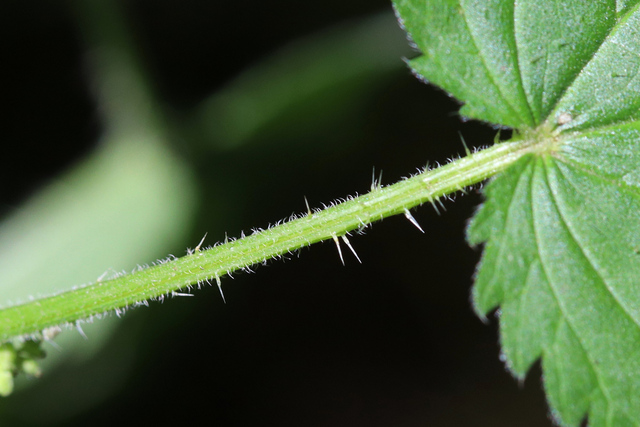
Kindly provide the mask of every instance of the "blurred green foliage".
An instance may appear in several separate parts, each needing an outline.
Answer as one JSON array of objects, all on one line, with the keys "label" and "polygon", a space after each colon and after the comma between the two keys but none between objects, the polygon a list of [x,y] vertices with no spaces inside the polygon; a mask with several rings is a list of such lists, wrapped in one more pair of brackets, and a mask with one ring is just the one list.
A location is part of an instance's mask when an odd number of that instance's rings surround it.
[{"label": "blurred green foliage", "polygon": [[[165,111],[136,52],[136,45],[120,8],[115,2],[73,2],[73,11],[88,44],[92,86],[96,96],[105,131],[91,154],[36,193],[4,219],[0,227],[0,282],[2,286],[2,306],[16,304],[35,296],[47,295],[135,268],[137,262],[148,262],[166,256],[167,251],[185,244],[196,219],[198,190],[188,157],[197,157],[208,151],[237,149],[241,144],[296,139],[343,120],[353,106],[363,102],[372,84],[403,68],[399,55],[409,52],[392,16],[386,13],[339,26],[297,41],[275,52],[234,79],[178,120]],[[108,342],[114,328],[123,324],[109,319],[84,326],[91,338],[88,343],[78,334],[67,333],[61,336],[44,365],[48,375],[65,359],[88,360]],[[88,394],[86,388],[74,397],[84,403],[69,407],[69,402],[55,402],[55,395],[47,395],[48,407],[59,405],[57,417],[49,412],[35,413],[3,405],[0,414],[15,422],[57,423],[106,396],[105,390],[116,390],[102,382],[96,382]],[[26,392],[26,386],[38,385],[35,381],[22,382],[18,386],[33,405],[44,406],[36,399],[40,394]],[[224,205],[226,214],[216,214],[209,203],[207,216],[233,216],[234,206]],[[62,381],[71,382],[82,372],[66,371]],[[117,368],[111,360],[108,369],[126,375],[126,368]],[[123,378],[117,376],[102,380],[110,383]],[[209,181],[206,185],[229,185]]]}]

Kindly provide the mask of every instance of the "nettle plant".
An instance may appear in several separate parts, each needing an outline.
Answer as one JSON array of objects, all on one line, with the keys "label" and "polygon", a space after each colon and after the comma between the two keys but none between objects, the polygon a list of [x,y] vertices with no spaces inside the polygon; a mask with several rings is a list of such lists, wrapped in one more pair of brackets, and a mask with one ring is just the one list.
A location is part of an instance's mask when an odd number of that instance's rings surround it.
[{"label": "nettle plant", "polygon": [[340,254],[352,250],[351,234],[391,215],[403,215],[421,231],[410,210],[490,179],[484,190],[486,200],[468,226],[468,243],[485,247],[475,280],[472,297],[479,317],[498,309],[502,348],[508,368],[516,378],[522,379],[535,361],[541,359],[546,393],[556,423],[576,427],[587,416],[590,426],[640,426],[640,108],[640,1],[508,0],[397,0],[394,5],[401,24],[421,54],[408,63],[418,77],[440,87],[462,102],[461,116],[513,130],[513,137],[439,167],[429,169],[389,186],[373,185],[370,192],[321,209],[314,209],[269,228],[206,248],[200,244],[186,256],[69,291],[0,310],[0,388],[8,394],[12,378],[20,369],[35,374],[34,359],[41,355],[30,339],[46,339],[62,325],[72,325],[107,312],[119,312],[210,281],[220,287],[223,277],[321,241],[334,241]]}]

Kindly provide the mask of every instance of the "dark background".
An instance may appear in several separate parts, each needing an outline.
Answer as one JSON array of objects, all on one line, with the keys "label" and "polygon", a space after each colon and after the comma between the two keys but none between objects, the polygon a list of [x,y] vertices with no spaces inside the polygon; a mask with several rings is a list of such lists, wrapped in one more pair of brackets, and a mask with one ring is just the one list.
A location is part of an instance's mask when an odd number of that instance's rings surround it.
[{"label": "dark background", "polygon": [[[5,425],[112,426],[116,424],[174,425],[391,426],[550,426],[537,366],[523,384],[510,376],[500,359],[496,316],[491,315],[486,325],[475,315],[469,297],[474,269],[481,250],[468,248],[463,237],[467,221],[482,198],[475,189],[453,202],[445,202],[446,212],[437,213],[428,205],[413,212],[426,234],[419,233],[405,218],[389,218],[351,240],[364,264],[345,252],[346,266],[341,265],[333,242],[318,244],[285,262],[275,261],[251,274],[239,274],[224,282],[226,306],[215,287],[202,289],[195,298],[175,299],[127,314],[120,329],[90,362],[65,364],[0,405]],[[234,235],[305,210],[305,195],[312,206],[369,189],[372,169],[383,170],[383,183],[390,184],[430,162],[443,161],[462,152],[461,135],[469,146],[489,145],[498,131],[478,123],[465,123],[455,114],[459,105],[439,90],[421,83],[402,65],[366,90],[366,98],[326,128],[279,137],[277,130],[233,150],[202,150],[203,140],[187,132],[176,137],[175,154],[189,161],[198,179],[201,201],[190,239],[181,246],[193,246],[207,230],[214,236]],[[5,73],[2,83],[2,195],[0,213],[8,213],[46,182],[91,153],[104,127],[87,78],[87,43],[79,26],[73,2],[7,1],[0,4],[0,42]],[[231,2],[137,0],[120,3],[151,84],[168,117],[183,124],[197,105],[241,72],[293,40],[376,13],[392,13],[388,0]],[[74,389],[82,384],[85,389],[111,369],[126,372],[119,389],[83,404]],[[211,213],[220,194],[208,192],[208,179],[229,183],[223,192],[231,213],[218,215],[225,223],[212,223]],[[185,249],[167,248],[168,253]]]}]

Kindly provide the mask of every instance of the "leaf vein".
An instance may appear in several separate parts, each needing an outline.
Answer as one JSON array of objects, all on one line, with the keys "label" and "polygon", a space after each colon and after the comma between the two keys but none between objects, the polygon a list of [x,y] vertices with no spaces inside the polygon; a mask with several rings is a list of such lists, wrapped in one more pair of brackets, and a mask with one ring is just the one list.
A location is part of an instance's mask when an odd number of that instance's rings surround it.
[{"label": "leaf vein", "polygon": [[622,26],[624,21],[628,20],[631,15],[636,12],[640,5],[639,3],[630,9],[624,14],[618,18],[616,23],[612,25],[607,34],[602,40],[598,48],[594,50],[593,54],[589,60],[584,62],[584,63],[578,72],[574,74],[573,78],[566,84],[561,94],[557,98],[550,111],[554,111],[567,93],[570,88],[572,88],[576,81],[582,74],[588,66],[596,57],[601,49],[608,41],[620,26]]},{"label": "leaf vein", "polygon": [[[531,205],[534,212],[534,216],[533,225],[536,242],[537,251],[540,256],[541,265],[545,275],[548,280],[549,287],[561,313],[562,317],[565,321],[567,325],[576,337],[584,354],[589,362],[590,368],[596,378],[596,380],[600,387],[607,402],[607,405],[610,405],[611,399],[608,390],[604,385],[602,375],[597,368],[598,365],[591,359],[589,352],[586,351],[586,347],[576,329],[573,325],[569,317],[566,313],[566,309],[561,303],[558,293],[554,287],[545,261],[542,256],[541,245],[541,237],[539,233],[538,227],[536,227],[537,221],[535,221],[535,201],[533,185],[530,192],[531,198]],[[551,195],[555,199],[550,187],[548,177],[548,172],[545,166],[545,172],[543,176],[545,184]],[[561,324],[561,322],[558,322],[558,329]],[[554,342],[558,340],[557,334]]]},{"label": "leaf vein", "polygon": [[[640,327],[640,323],[638,323],[624,306],[620,300],[609,286],[594,263],[588,255],[583,243],[578,239],[577,235],[578,233],[568,224],[570,223],[566,218],[566,213],[563,212],[558,201],[559,196],[556,189],[549,184],[550,192],[553,197],[563,227],[567,232],[580,250],[583,257],[587,262],[592,271],[596,274],[603,286],[620,307],[629,319],[638,327]],[[564,177],[562,178],[570,182],[559,168],[554,168]],[[575,186],[573,187],[579,191]]]},{"label": "leaf vein", "polygon": [[504,94],[502,86],[498,84],[495,77],[488,66],[487,59],[480,48],[478,42],[475,37],[472,30],[468,20],[465,9],[461,4],[462,15],[465,23],[472,42],[475,48],[488,78],[496,89],[508,107],[511,111],[511,113],[522,119],[522,118],[508,98]]},{"label": "leaf vein", "polygon": [[[640,199],[640,188],[621,182],[621,180],[608,177],[603,175],[592,168],[588,167],[582,163],[573,159],[564,157],[558,160],[579,170],[585,174],[604,183],[617,187],[621,191],[629,194],[629,196]],[[566,175],[562,174],[564,178]]]},{"label": "leaf vein", "polygon": [[[625,306],[620,298],[616,296],[615,292],[607,285],[607,282],[589,256],[588,251],[584,248],[584,244],[580,242],[577,236],[579,234],[569,225],[569,221],[566,220],[566,213],[563,213],[559,203],[556,203],[557,209],[565,229],[579,248],[584,258],[600,280],[604,287],[619,306],[636,327],[640,328],[640,322],[634,318],[630,311]],[[581,190],[575,185],[572,182],[560,168],[555,168],[565,181],[569,183],[576,191],[583,194]],[[555,201],[559,197],[556,190],[551,190]]]},{"label": "leaf vein", "polygon": [[532,123],[536,123],[536,121],[531,104],[524,88],[524,83],[522,69],[521,70],[520,52],[517,41],[516,32],[516,16],[515,9],[517,5],[517,1],[513,0],[512,16],[511,31],[513,35],[514,45],[514,53],[516,65],[517,72],[517,76],[519,83],[519,87],[525,100],[528,111],[532,121]]},{"label": "leaf vein", "polygon": [[524,178],[526,178],[526,173],[521,173],[516,184],[513,189],[513,193],[509,199],[509,204],[506,210],[506,217],[504,221],[504,226],[500,236],[496,266],[493,272],[490,282],[493,286],[496,277],[504,264],[505,257],[504,254],[508,247],[507,238],[509,234],[507,231],[512,217],[513,209],[519,209],[519,207],[515,205],[515,195],[522,184],[523,186]]}]

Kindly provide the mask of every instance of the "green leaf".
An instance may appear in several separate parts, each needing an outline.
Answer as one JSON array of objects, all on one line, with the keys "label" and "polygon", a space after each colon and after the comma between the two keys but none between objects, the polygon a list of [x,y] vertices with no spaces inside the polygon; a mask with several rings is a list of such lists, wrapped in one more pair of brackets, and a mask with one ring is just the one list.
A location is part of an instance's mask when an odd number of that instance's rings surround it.
[{"label": "green leaf", "polygon": [[[591,134],[567,141],[557,156],[529,156],[523,159],[508,173],[495,180],[487,189],[487,202],[478,213],[470,227],[469,234],[472,243],[487,242],[474,290],[474,300],[478,311],[483,314],[501,304],[500,316],[502,343],[510,370],[520,378],[537,358],[542,356],[546,388],[550,402],[558,411],[558,418],[568,425],[578,425],[586,411],[596,418],[604,411],[617,414],[626,413],[637,423],[640,394],[635,388],[640,381],[640,299],[637,290],[640,267],[638,251],[640,243],[640,188],[613,177],[593,172],[595,168],[583,158],[586,143],[599,152],[598,141],[607,138],[613,149],[599,157],[607,162],[617,155],[615,148],[626,148],[630,134],[637,134],[640,124],[625,125],[613,139],[611,134]],[[638,149],[626,165],[640,162]]]},{"label": "green leaf", "polygon": [[610,1],[577,2],[572,0],[558,1],[519,1],[494,0],[479,1],[465,0],[445,0],[433,1],[399,0],[394,3],[406,29],[423,54],[409,63],[421,78],[444,88],[457,98],[466,102],[460,113],[464,116],[514,128],[534,127],[545,119],[565,90],[593,55],[616,22],[616,4]]},{"label": "green leaf", "polygon": [[472,295],[480,317],[499,307],[502,348],[510,371],[521,379],[537,358],[542,358],[545,387],[555,420],[562,425],[578,426],[586,415],[592,426],[640,425],[640,204],[640,13],[637,2],[536,0],[435,1],[399,0],[395,4],[403,23],[423,55],[410,63],[421,78],[439,85],[464,102],[461,115],[516,129],[516,140],[537,141],[537,151],[522,158],[486,187],[486,200],[468,228],[470,244],[486,243]]}]

